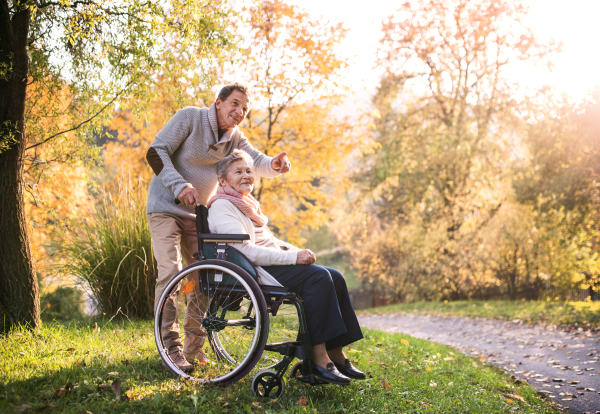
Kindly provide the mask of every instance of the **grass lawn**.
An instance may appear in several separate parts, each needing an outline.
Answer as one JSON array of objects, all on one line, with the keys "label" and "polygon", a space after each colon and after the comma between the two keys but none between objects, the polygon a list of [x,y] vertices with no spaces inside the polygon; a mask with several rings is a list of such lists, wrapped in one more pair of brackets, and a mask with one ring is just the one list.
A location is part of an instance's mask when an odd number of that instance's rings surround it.
[{"label": "grass lawn", "polygon": [[[93,332],[89,323],[70,324],[48,323],[35,332],[21,330],[0,338],[0,413],[25,409],[29,412],[94,413],[239,413],[263,412],[272,413],[387,413],[391,412],[508,413],[517,410],[522,413],[559,413],[550,402],[542,399],[527,384],[515,385],[506,373],[440,345],[403,335],[366,331],[366,339],[355,344],[355,348],[349,351],[356,364],[369,372],[369,379],[343,387],[329,385],[312,387],[292,380],[288,381],[285,393],[280,399],[272,402],[254,397],[250,390],[252,375],[229,387],[185,383],[169,374],[161,367],[151,331],[151,321],[100,324],[100,332]],[[121,397],[118,401],[112,388],[121,380]],[[297,404],[301,399],[306,405]]]},{"label": "grass lawn", "polygon": [[365,310],[361,313],[416,313],[445,316],[485,317],[506,320],[513,320],[518,319],[527,323],[542,323],[570,325],[582,327],[600,327],[600,302],[573,302],[551,301],[456,301],[454,302],[429,302],[403,303]]}]

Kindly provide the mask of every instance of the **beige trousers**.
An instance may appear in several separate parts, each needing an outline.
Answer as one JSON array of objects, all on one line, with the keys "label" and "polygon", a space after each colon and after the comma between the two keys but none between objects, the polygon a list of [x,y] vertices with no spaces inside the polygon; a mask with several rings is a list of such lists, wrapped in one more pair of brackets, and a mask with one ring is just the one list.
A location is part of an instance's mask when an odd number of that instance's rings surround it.
[{"label": "beige trousers", "polygon": [[[198,251],[198,244],[195,220],[185,219],[168,214],[160,213],[150,213],[148,217],[154,256],[157,262],[158,272],[155,293],[155,314],[161,295],[169,282],[182,268],[182,258],[188,266],[194,262],[192,254]],[[207,298],[200,293],[197,271],[187,277],[187,283],[192,279],[195,283],[195,288],[186,295],[186,305],[179,306],[177,296],[173,294],[164,305],[161,331],[165,345],[169,353],[183,350],[184,355],[190,362],[194,359],[204,344],[206,333],[201,324],[207,307]],[[183,345],[179,332],[178,316],[185,308],[184,327],[184,340]]]}]

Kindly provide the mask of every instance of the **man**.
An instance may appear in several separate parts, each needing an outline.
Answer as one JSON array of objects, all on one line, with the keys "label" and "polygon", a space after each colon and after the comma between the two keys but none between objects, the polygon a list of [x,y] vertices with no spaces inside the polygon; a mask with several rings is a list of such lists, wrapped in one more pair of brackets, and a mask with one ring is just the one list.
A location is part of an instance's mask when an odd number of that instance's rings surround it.
[{"label": "man", "polygon": [[[205,204],[216,191],[217,185],[216,166],[219,160],[230,154],[236,148],[244,150],[253,158],[255,174],[265,177],[273,177],[289,171],[291,166],[285,152],[271,158],[256,150],[238,129],[238,125],[245,119],[249,106],[248,92],[245,86],[235,83],[221,89],[214,104],[209,108],[186,107],[177,112],[159,133],[147,152],[146,158],[154,173],[149,189],[147,210],[154,254],[158,268],[155,298],[155,308],[166,286],[173,276],[182,269],[182,258],[188,265],[193,262],[192,254],[198,250],[194,206]],[[185,372],[191,372],[194,368],[190,362],[197,358],[201,363],[208,360],[202,349],[206,333],[199,323],[200,317],[192,318],[187,315],[203,315],[205,302],[201,294],[194,290],[187,295],[188,306],[184,326],[186,337],[183,346],[179,333],[179,327],[176,320],[176,304],[171,302],[164,309],[165,314],[170,316],[161,328],[167,351],[172,361]],[[175,198],[179,200],[180,204],[175,204]]]}]

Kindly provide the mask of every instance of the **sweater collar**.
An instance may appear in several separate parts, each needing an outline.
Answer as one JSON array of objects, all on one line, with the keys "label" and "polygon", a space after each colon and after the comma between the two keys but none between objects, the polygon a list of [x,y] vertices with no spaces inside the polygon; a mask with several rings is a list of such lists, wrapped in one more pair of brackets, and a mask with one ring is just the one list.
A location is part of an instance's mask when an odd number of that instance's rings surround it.
[{"label": "sweater collar", "polygon": [[221,140],[219,140],[218,130],[217,109],[214,102],[209,109],[208,113],[208,117],[211,128],[214,134],[215,140],[218,144],[229,141],[233,138],[234,133],[238,130],[237,126],[230,130],[226,132],[223,136]]}]

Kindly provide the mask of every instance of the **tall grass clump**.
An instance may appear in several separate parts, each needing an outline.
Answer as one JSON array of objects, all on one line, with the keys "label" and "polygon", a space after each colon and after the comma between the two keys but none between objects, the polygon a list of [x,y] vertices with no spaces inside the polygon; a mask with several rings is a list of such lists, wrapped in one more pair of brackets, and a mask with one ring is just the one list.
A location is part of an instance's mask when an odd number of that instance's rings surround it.
[{"label": "tall grass clump", "polygon": [[119,309],[129,317],[147,318],[153,315],[155,281],[157,272],[151,248],[151,238],[145,208],[147,190],[142,177],[132,183],[130,178],[121,177],[111,191],[104,190],[97,204],[86,214],[77,221],[74,231],[65,236],[65,247],[67,254],[67,260],[63,266],[63,271],[76,277],[96,300],[99,310],[109,315],[117,313]]}]

